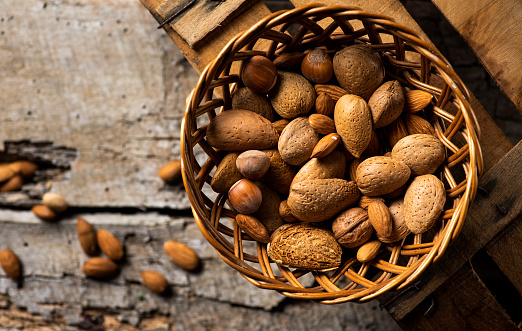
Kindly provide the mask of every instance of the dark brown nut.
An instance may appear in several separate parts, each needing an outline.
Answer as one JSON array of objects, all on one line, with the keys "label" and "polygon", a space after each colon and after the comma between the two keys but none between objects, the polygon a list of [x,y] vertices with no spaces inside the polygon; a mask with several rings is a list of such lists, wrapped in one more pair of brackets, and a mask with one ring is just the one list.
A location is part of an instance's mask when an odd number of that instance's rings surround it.
[{"label": "dark brown nut", "polygon": [[274,65],[279,69],[287,69],[300,64],[305,56],[306,55],[300,52],[293,52],[291,53],[284,53],[280,55],[273,60]]},{"label": "dark brown nut", "polygon": [[247,178],[252,180],[256,180],[260,178],[265,175],[268,170],[270,166],[270,158],[263,152],[259,150],[249,150],[240,154],[236,160],[236,164],[237,168],[242,175]]},{"label": "dark brown nut", "polygon": [[287,222],[292,223],[299,221],[292,213],[288,205],[288,204],[287,200],[283,200],[280,204],[279,211],[280,216]]},{"label": "dark brown nut", "polygon": [[254,212],[258,209],[261,204],[262,200],[262,194],[260,189],[253,183],[247,179],[241,179],[232,186],[229,191],[229,201],[232,206],[238,213],[245,214],[250,214]]},{"label": "dark brown nut", "polygon": [[235,219],[239,227],[248,235],[254,240],[263,243],[268,243],[270,240],[270,236],[265,226],[258,219],[251,215],[237,214]]},{"label": "dark brown nut", "polygon": [[232,185],[243,177],[239,171],[236,166],[236,161],[240,153],[235,152],[231,152],[226,155],[221,161],[218,166],[213,176],[210,184],[212,188],[215,192],[221,193],[225,193],[229,190]]},{"label": "dark brown nut", "polygon": [[333,74],[333,66],[332,61],[330,57],[327,53],[325,49],[318,48],[311,51],[306,55],[301,64],[301,70],[304,76],[309,80],[315,83],[326,83],[332,78]]},{"label": "dark brown nut", "polygon": [[319,93],[315,101],[315,109],[318,114],[320,114],[328,116],[332,116],[334,113],[335,103],[331,96],[329,95],[325,92],[320,92],[322,93]]},{"label": "dark brown nut", "polygon": [[271,122],[274,121],[275,113],[270,102],[270,101],[266,95],[258,94],[254,92],[248,87],[243,87],[237,89],[232,96],[232,109],[243,109],[252,111],[257,113]]},{"label": "dark brown nut", "polygon": [[249,60],[244,67],[241,73],[241,77],[244,84],[256,93],[267,93],[275,84],[277,80],[277,75],[278,71],[274,63],[264,56],[256,55]]},{"label": "dark brown nut", "polygon": [[360,246],[370,239],[373,229],[368,217],[368,213],[363,209],[358,207],[354,207],[346,210],[336,217],[332,224],[332,229],[336,239],[343,247],[350,248]]}]

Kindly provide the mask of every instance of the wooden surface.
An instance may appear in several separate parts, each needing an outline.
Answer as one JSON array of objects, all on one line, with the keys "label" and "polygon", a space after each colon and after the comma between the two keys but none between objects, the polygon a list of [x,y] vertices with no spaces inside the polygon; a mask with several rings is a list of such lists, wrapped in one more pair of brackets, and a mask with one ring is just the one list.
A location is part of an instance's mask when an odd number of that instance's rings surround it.
[{"label": "wooden surface", "polygon": [[180,12],[168,25],[192,48],[197,48],[197,45],[214,36],[220,32],[219,26],[226,24],[242,13],[241,12],[260,0],[229,0],[225,1],[217,0],[198,0],[181,12],[181,10],[190,4],[192,0],[174,1],[166,0],[157,9],[158,15],[162,18],[162,22],[178,12]]},{"label": "wooden surface", "polygon": [[517,0],[432,0],[455,28],[465,39],[473,49],[490,74],[507,96],[511,99],[522,114],[522,63],[521,59],[522,49],[522,28],[520,22],[522,22],[522,2]]}]

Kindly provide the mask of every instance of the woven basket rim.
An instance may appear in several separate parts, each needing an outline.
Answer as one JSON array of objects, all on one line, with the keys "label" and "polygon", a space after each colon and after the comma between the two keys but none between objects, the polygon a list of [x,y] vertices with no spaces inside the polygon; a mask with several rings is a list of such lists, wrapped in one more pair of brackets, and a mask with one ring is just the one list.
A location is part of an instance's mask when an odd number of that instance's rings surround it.
[{"label": "woven basket rim", "polygon": [[[413,30],[398,23],[392,18],[384,15],[368,12],[354,6],[326,6],[318,4],[312,4],[301,7],[277,12],[264,18],[247,30],[239,33],[226,44],[216,58],[204,69],[195,87],[187,99],[186,113],[182,120],[181,133],[182,176],[195,220],[203,235],[223,260],[253,284],[261,288],[276,290],[287,296],[295,298],[317,300],[323,303],[337,303],[351,301],[361,302],[374,299],[391,290],[398,290],[411,284],[418,276],[444,253],[449,244],[459,233],[468,209],[476,193],[478,177],[482,172],[482,157],[478,140],[480,129],[469,102],[470,98],[468,90],[444,57],[436,48],[424,40]],[[462,131],[467,138],[469,163],[466,178],[465,188],[455,208],[453,216],[444,228],[443,235],[434,243],[428,254],[423,255],[403,272],[380,283],[378,288],[371,287],[361,290],[338,290],[331,286],[326,276],[313,274],[326,291],[320,292],[298,286],[292,282],[293,273],[283,275],[291,281],[286,282],[268,277],[253,268],[216,240],[217,229],[209,222],[208,213],[219,212],[215,202],[212,211],[207,210],[204,203],[194,192],[199,191],[206,181],[200,177],[198,182],[194,177],[194,170],[189,159],[194,143],[187,117],[197,110],[214,80],[218,79],[224,68],[232,62],[232,56],[251,43],[268,30],[287,22],[305,17],[349,17],[362,20],[376,26],[388,28],[387,32],[403,40],[408,40],[410,47],[435,64],[448,87],[455,95],[465,127]],[[258,257],[266,253],[266,246],[258,244]],[[221,209],[225,196],[221,194],[216,201],[222,201]],[[456,122],[455,117],[450,123]]]}]

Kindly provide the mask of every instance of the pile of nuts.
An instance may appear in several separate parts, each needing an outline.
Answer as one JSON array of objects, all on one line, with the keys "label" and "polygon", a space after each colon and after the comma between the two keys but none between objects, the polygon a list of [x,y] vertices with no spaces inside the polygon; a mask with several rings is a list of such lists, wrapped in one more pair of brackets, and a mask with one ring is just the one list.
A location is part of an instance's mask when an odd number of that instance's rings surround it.
[{"label": "pile of nuts", "polygon": [[241,70],[241,81],[233,92],[231,109],[224,110],[210,121],[206,130],[206,139],[209,145],[224,154],[209,183],[214,191],[228,195],[228,204],[237,214],[235,220],[244,233],[245,238],[268,244],[267,251],[272,260],[283,266],[307,270],[329,270],[339,267],[343,253],[352,254],[348,249],[357,248],[356,257],[362,263],[372,261],[382,250],[380,246],[404,239],[410,233],[419,234],[428,231],[439,219],[446,201],[444,184],[433,174],[445,160],[445,147],[437,137],[433,126],[419,114],[432,103],[432,95],[426,91],[406,89],[398,80],[387,80],[379,52],[364,44],[355,44],[336,51],[320,47],[304,53],[283,53],[273,60],[257,55],[245,61]]}]

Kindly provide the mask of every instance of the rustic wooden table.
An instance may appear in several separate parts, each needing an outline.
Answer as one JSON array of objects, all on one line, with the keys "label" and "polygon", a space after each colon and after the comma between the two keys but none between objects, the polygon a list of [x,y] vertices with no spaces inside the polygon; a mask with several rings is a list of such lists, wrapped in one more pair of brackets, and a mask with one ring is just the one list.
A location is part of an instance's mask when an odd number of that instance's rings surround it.
[{"label": "rustic wooden table", "polygon": [[[167,160],[179,158],[179,130],[185,98],[197,81],[197,76],[230,38],[271,12],[263,2],[242,1],[226,13],[212,37],[197,44],[199,36],[188,36],[189,31],[166,25],[165,32],[155,28],[165,17],[167,0],[122,1],[79,1],[72,3],[8,0],[0,5],[0,51],[2,98],[0,121],[1,160],[30,159],[42,166],[36,177],[18,192],[0,194],[0,249],[8,247],[17,252],[23,262],[24,282],[20,288],[0,273],[0,328],[94,329],[98,327],[128,329],[268,329],[273,325],[284,328],[378,329],[389,330],[397,327],[389,316],[375,313],[379,303],[326,306],[283,299],[280,294],[258,290],[227,266],[216,255],[195,226],[182,185],[164,185],[155,174]],[[521,318],[520,311],[509,306],[522,294],[521,260],[522,216],[521,176],[522,143],[513,146],[477,100],[472,97],[472,104],[482,129],[481,143],[486,171],[464,228],[443,259],[424,272],[415,287],[401,293],[391,293],[380,301],[403,329],[515,329]],[[522,112],[521,3],[517,1],[432,1],[473,49],[489,73],[517,108]],[[75,233],[75,219],[81,215],[99,228],[109,229],[125,244],[126,258],[120,275],[110,282],[99,282],[84,278],[80,268],[86,257],[79,248]],[[368,1],[364,0],[327,0],[324,4],[348,4],[391,16],[427,37],[399,0]],[[58,223],[43,223],[27,210],[48,190],[64,195],[72,208]],[[179,240],[192,246],[203,259],[203,269],[190,274],[174,266],[161,251],[165,240]],[[139,271],[145,267],[165,273],[174,291],[170,297],[158,297],[140,285]],[[502,291],[518,292],[514,301]],[[311,2],[293,0],[295,7]],[[498,271],[491,278],[483,270]],[[501,280],[510,285],[497,286]]]}]

